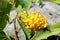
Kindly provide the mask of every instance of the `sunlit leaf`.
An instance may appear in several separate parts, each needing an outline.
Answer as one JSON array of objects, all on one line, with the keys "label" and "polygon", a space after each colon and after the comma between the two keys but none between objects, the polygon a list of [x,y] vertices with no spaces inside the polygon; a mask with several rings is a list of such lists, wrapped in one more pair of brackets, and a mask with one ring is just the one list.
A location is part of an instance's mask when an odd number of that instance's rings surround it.
[{"label": "sunlit leaf", "polygon": [[21,5],[19,5],[16,9],[17,13],[19,13],[23,11],[23,9]]},{"label": "sunlit leaf", "polygon": [[47,0],[58,4],[60,4],[60,0]]},{"label": "sunlit leaf", "polygon": [[53,2],[58,3],[56,4],[60,4],[60,0],[54,0]]}]

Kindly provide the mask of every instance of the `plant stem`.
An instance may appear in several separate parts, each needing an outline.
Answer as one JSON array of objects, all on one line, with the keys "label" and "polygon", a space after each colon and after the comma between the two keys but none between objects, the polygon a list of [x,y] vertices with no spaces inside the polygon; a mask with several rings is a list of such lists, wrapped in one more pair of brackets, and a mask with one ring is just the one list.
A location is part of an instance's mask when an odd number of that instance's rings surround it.
[{"label": "plant stem", "polygon": [[16,17],[14,20],[14,40],[17,40],[17,35],[16,32],[17,34],[16,27]]}]

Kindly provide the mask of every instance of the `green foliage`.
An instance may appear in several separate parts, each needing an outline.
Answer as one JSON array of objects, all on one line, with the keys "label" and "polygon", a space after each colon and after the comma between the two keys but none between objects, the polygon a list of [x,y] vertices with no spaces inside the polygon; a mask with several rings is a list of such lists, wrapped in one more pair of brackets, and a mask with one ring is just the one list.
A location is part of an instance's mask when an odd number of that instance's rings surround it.
[{"label": "green foliage", "polygon": [[[14,0],[16,1],[16,5],[18,8],[19,5],[25,10],[26,10],[30,9],[31,5],[31,0],[18,0],[20,1]],[[19,4],[18,4],[18,3],[19,3]]]},{"label": "green foliage", "polygon": [[[12,1],[10,0],[0,0],[0,39],[3,40],[9,40],[3,31],[4,27],[5,27],[7,22],[9,18],[8,19],[7,13],[9,16],[9,13],[11,9],[12,5],[8,3],[11,3],[8,1]],[[60,33],[60,23],[58,23],[51,26],[49,26],[49,30],[51,31],[45,30],[46,31],[43,30],[37,31],[31,39],[32,40],[39,40],[44,39],[52,35],[56,35],[56,34]],[[16,1],[15,2],[15,6],[18,7],[16,9],[17,13],[19,13],[23,11],[23,10],[27,10],[30,9],[32,2],[31,4],[31,0],[13,0],[12,2]],[[26,35],[26,39],[29,40],[30,40],[31,34],[31,30],[26,29],[24,23],[23,25],[20,21],[20,23],[25,34]],[[52,0],[52,2],[54,2],[60,4],[60,0]],[[37,2],[42,3],[43,0],[34,0]]]},{"label": "green foliage", "polygon": [[55,3],[60,4],[60,0],[48,0]]},{"label": "green foliage", "polygon": [[44,1],[42,0],[35,0],[35,2],[39,2],[39,3]]},{"label": "green foliage", "polygon": [[39,2],[39,0],[35,0],[35,2]]},{"label": "green foliage", "polygon": [[[12,4],[14,4],[13,1],[15,1],[16,4],[15,5],[18,8],[16,9],[19,14],[20,11],[23,11],[23,9],[25,10],[25,9],[29,9],[31,5],[31,1],[30,0],[14,0],[12,1],[12,0],[2,0],[2,1],[0,1],[0,38],[1,38],[1,40],[5,40],[5,39],[8,40],[8,38],[6,37],[5,33],[3,33],[3,31],[2,31],[6,25],[6,24],[8,20],[8,16],[7,16],[7,13],[9,15],[9,12],[10,12],[11,8],[13,6]],[[21,2],[23,2],[21,3]],[[11,3],[12,3],[12,4]]]},{"label": "green foliage", "polygon": [[31,34],[31,30],[25,28],[25,26],[19,19],[19,22],[25,34],[26,38],[26,40],[30,40]]},{"label": "green foliage", "polygon": [[11,10],[11,6],[6,0],[2,0],[1,2],[0,0],[0,39],[3,40],[8,40],[8,39],[3,31],[2,32],[3,29],[6,25],[8,19],[7,14],[9,14],[10,8]]},{"label": "green foliage", "polygon": [[21,5],[19,5],[16,9],[17,13],[19,13],[23,11],[23,9]]},{"label": "green foliage", "polygon": [[54,0],[53,2],[58,3],[56,4],[60,4],[60,0]]},{"label": "green foliage", "polygon": [[51,31],[55,30],[59,30],[60,28],[60,23],[56,23],[56,24],[50,26],[50,29]]},{"label": "green foliage", "polygon": [[0,31],[0,40],[9,40],[7,37],[4,32]]},{"label": "green foliage", "polygon": [[51,26],[50,25],[50,29],[51,31],[44,30],[46,31],[41,30],[35,33],[35,35],[30,39],[33,40],[39,40],[44,39],[50,36],[55,35],[60,33],[60,23],[57,23],[55,24]]}]

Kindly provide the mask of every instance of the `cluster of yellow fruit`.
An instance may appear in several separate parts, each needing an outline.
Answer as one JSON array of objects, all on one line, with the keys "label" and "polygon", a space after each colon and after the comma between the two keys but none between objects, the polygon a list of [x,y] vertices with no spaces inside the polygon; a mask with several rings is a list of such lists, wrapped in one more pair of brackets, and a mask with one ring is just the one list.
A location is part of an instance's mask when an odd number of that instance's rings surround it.
[{"label": "cluster of yellow fruit", "polygon": [[36,31],[42,28],[46,28],[47,26],[47,21],[46,20],[40,13],[36,12],[32,12],[29,14],[28,15],[27,11],[25,11],[23,12],[18,14],[19,19],[27,26],[25,27],[34,31]]}]

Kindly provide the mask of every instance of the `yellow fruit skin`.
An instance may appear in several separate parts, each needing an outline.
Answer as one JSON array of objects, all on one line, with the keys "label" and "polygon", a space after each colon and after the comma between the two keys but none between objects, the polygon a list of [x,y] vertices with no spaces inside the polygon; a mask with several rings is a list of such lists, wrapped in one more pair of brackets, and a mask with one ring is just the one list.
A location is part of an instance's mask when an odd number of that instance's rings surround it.
[{"label": "yellow fruit skin", "polygon": [[[26,11],[25,11],[23,12],[21,13],[23,14],[18,14],[19,19],[25,24],[27,29],[32,29],[30,30],[36,31],[42,28],[46,28],[48,23],[47,22],[47,21],[40,13],[36,12],[31,12],[30,14],[26,13]],[[27,19],[24,18],[26,17],[22,17],[26,15],[25,14],[28,14]]]}]

